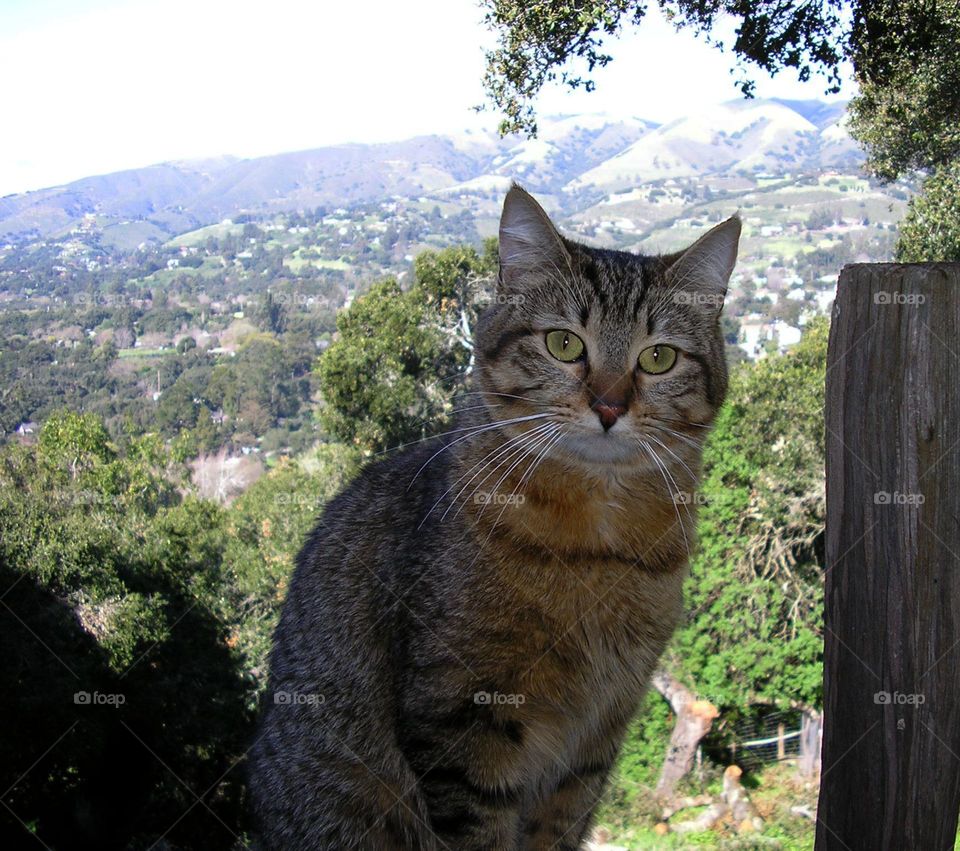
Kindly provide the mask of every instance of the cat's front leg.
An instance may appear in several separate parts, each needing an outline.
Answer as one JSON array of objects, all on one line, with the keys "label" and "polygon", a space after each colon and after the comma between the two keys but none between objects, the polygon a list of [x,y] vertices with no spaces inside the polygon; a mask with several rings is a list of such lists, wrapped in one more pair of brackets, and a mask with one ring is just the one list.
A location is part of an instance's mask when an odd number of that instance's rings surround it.
[{"label": "cat's front leg", "polygon": [[435,766],[420,779],[420,789],[429,807],[431,826],[439,848],[454,851],[516,851],[520,850],[521,797],[518,791],[490,786],[479,782],[473,770],[450,764]]},{"label": "cat's front leg", "polygon": [[580,848],[587,837],[596,807],[602,795],[612,764],[612,760],[606,764],[581,767],[565,775],[551,794],[536,806],[526,820],[524,830],[525,838],[522,847],[525,851],[575,851]]},{"label": "cat's front leg", "polygon": [[581,739],[581,745],[569,761],[557,760],[557,764],[562,770],[559,781],[525,816],[523,851],[574,851],[581,848],[587,837],[598,804],[624,738],[629,717],[620,711],[607,718]]},{"label": "cat's front leg", "polygon": [[415,692],[428,710],[405,715],[399,733],[399,739],[417,779],[420,794],[425,802],[438,848],[453,851],[521,851],[521,814],[528,799],[529,767],[523,743],[523,727],[511,707],[497,706],[475,700],[473,687],[466,687],[467,695],[459,700],[423,699],[431,690],[424,685]]}]

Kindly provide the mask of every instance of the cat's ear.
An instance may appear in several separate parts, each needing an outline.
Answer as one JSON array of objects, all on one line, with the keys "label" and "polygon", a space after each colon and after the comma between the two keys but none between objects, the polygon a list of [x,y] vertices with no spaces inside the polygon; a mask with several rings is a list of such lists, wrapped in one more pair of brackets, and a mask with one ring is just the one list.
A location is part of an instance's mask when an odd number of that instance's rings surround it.
[{"label": "cat's ear", "polygon": [[701,306],[710,311],[718,313],[722,307],[729,280],[736,263],[742,225],[739,216],[735,215],[714,227],[683,252],[664,258],[668,265],[667,276],[672,291],[680,298],[686,295],[690,303]]},{"label": "cat's ear", "polygon": [[569,269],[570,256],[561,236],[539,203],[527,192],[515,183],[508,192],[505,199],[499,229],[500,282],[507,289],[514,287],[520,280],[534,272],[554,272]]}]

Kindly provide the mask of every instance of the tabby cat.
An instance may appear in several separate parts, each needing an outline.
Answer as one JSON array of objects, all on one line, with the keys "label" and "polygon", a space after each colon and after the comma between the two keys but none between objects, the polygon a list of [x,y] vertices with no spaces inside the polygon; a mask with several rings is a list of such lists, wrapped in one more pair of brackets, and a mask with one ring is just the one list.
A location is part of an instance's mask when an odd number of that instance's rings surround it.
[{"label": "tabby cat", "polygon": [[591,248],[562,237],[538,203],[517,185],[506,195],[500,226],[500,267],[496,297],[475,328],[474,387],[449,433],[370,464],[329,504],[300,552],[277,630],[261,727],[250,757],[251,796],[265,849],[578,849],[585,843],[594,808],[655,665],[681,616],[682,587],[694,531],[694,502],[703,442],[728,385],[718,316],[737,252],[741,221],[728,218],[678,255],[648,256]]}]

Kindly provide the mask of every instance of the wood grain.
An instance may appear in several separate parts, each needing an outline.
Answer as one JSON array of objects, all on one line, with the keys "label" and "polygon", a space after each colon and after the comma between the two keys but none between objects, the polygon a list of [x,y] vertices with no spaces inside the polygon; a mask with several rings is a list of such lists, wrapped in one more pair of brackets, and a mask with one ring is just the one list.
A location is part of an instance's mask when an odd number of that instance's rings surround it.
[{"label": "wood grain", "polygon": [[847,266],[840,277],[829,342],[825,416],[827,502],[823,753],[816,850],[953,849],[960,803],[960,298],[960,264],[872,264]]}]

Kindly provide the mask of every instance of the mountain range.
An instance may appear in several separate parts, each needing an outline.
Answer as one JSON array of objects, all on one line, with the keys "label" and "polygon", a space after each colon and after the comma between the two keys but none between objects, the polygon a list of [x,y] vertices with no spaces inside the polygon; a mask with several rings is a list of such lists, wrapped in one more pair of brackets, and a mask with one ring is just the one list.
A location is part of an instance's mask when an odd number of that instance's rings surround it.
[{"label": "mountain range", "polygon": [[489,132],[471,131],[450,135],[429,135],[387,144],[350,144],[248,159],[228,157],[172,162],[86,178],[63,185],[0,198],[0,236],[8,239],[56,236],[92,220],[101,228],[136,225],[137,239],[159,241],[238,214],[323,207],[343,207],[395,197],[437,197],[501,194],[513,179],[521,182],[532,191],[552,197],[552,205],[569,216],[630,189],[675,178],[706,179],[715,176],[781,175],[857,168],[863,156],[844,128],[844,102],[748,100],[728,103],[661,125],[646,120],[594,114],[542,118],[538,138],[499,137]]}]

